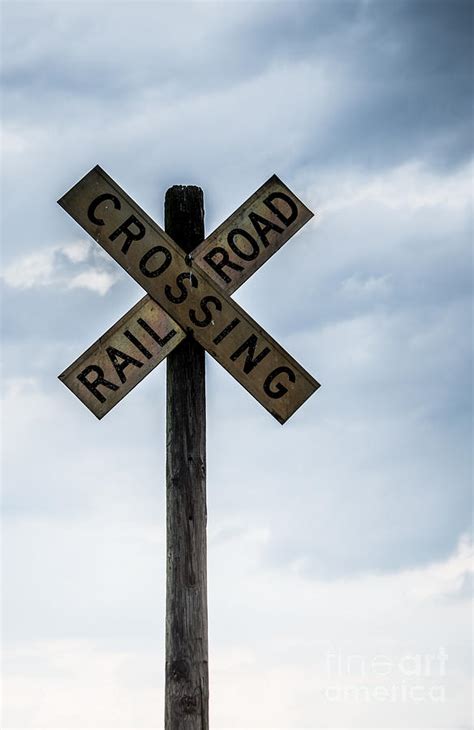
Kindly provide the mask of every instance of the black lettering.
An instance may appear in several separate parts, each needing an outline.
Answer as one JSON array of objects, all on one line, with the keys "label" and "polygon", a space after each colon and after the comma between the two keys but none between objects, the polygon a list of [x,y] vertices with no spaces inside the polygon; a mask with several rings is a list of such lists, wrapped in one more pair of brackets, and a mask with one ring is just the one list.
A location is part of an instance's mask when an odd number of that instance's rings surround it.
[{"label": "black lettering", "polygon": [[[262,216],[256,213],[252,212],[249,215],[249,219],[250,219],[257,233],[265,248],[268,247],[269,243],[267,239],[267,234],[270,230],[274,230],[279,233],[282,233],[284,229]],[[262,227],[261,223],[265,224]]]},{"label": "black lettering", "polygon": [[[298,214],[298,209],[294,201],[289,196],[282,192],[273,192],[263,201],[267,208],[272,212],[288,227],[296,218]],[[287,203],[290,209],[289,215],[285,215],[279,208],[274,205],[272,201],[278,199],[280,199]]]},{"label": "black lettering", "polygon": [[[122,383],[126,383],[126,377],[124,373],[125,369],[130,365],[140,368],[144,365],[142,362],[111,346],[108,346],[106,351]],[[123,362],[119,362],[120,359]]]},{"label": "black lettering", "polygon": [[[243,267],[231,261],[227,252],[224,248],[217,246],[207,253],[203,258],[216,273],[227,283],[231,283],[231,278],[223,270],[224,266],[237,271],[243,271]],[[219,262],[215,260],[216,255],[221,257]]]},{"label": "black lettering", "polygon": [[275,378],[282,373],[287,374],[290,382],[294,383],[296,379],[295,372],[286,366],[281,366],[274,369],[267,377],[264,383],[263,388],[264,392],[271,398],[276,399],[280,398],[288,392],[288,389],[279,382],[276,385],[275,389],[271,389],[271,386]]},{"label": "black lettering", "polygon": [[[119,226],[109,237],[109,241],[114,241],[119,236],[123,234],[127,237],[124,242],[121,249],[122,253],[127,254],[132,242],[140,240],[144,237],[146,231],[144,225],[132,214],[126,221]],[[133,224],[138,230],[134,232],[130,228]]]},{"label": "black lettering", "polygon": [[209,309],[208,304],[212,303],[217,311],[222,311],[222,304],[220,300],[214,296],[210,295],[203,297],[200,303],[200,307],[205,315],[205,318],[201,320],[197,319],[195,310],[191,309],[189,312],[189,318],[196,326],[201,327],[206,327],[211,323],[212,319],[212,314]]},{"label": "black lettering", "polygon": [[[155,246],[148,251],[141,259],[139,265],[140,270],[146,277],[151,278],[157,277],[165,271],[171,263],[172,257],[168,249],[162,246]],[[150,271],[146,266],[149,260],[157,253],[164,253],[164,261],[157,269]]]},{"label": "black lettering", "polygon": [[176,331],[173,329],[166,334],[164,338],[161,338],[152,328],[146,321],[140,318],[136,321],[152,338],[161,348],[171,339],[176,335]]},{"label": "black lettering", "polygon": [[152,353],[128,330],[124,331],[124,336],[137,347],[138,350],[148,359],[152,359]]},{"label": "black lettering", "polygon": [[[104,378],[104,371],[98,365],[88,365],[83,371],[76,376],[79,381],[98,399],[100,403],[104,403],[106,400],[105,396],[98,390],[98,386],[103,386],[113,391],[119,390],[117,389],[120,387]],[[92,381],[88,380],[87,376],[92,372],[96,374],[96,378]]]},{"label": "black lettering", "polygon": [[177,276],[176,280],[176,284],[180,290],[181,294],[176,296],[173,293],[170,286],[168,285],[165,286],[165,293],[168,299],[175,304],[179,304],[185,301],[188,295],[188,291],[182,282],[187,279],[191,281],[191,285],[194,289],[198,287],[198,282],[196,278],[193,273],[187,272],[182,272]]},{"label": "black lettering", "polygon": [[240,323],[240,319],[235,318],[213,339],[213,343],[217,345]]},{"label": "black lettering", "polygon": [[117,197],[109,193],[105,193],[100,195],[93,200],[89,206],[88,211],[88,217],[90,221],[96,225],[104,225],[104,220],[95,216],[95,212],[98,205],[106,200],[109,200],[113,202],[114,208],[120,210],[121,206],[120,202]]},{"label": "black lettering", "polygon": [[[248,261],[254,260],[259,254],[259,247],[257,241],[249,233],[242,229],[237,228],[230,231],[227,237],[227,241],[230,247],[239,258]],[[238,247],[234,237],[239,235],[246,239],[251,245],[251,251],[247,252]]]},{"label": "black lettering", "polygon": [[258,340],[257,335],[254,334],[249,336],[247,340],[231,355],[231,360],[235,361],[247,350],[246,358],[243,369],[245,374],[249,374],[255,367],[262,360],[270,353],[270,348],[266,347],[255,357],[255,352]]}]

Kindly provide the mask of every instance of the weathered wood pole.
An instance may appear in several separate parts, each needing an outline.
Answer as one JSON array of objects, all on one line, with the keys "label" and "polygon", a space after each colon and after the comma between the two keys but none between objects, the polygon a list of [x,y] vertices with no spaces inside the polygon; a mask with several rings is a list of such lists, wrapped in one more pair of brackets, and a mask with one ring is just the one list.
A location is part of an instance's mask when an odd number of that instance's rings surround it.
[{"label": "weathered wood pole", "polygon": [[[167,493],[167,567],[166,626],[165,730],[208,730],[209,714],[207,581],[206,500],[206,446],[205,351],[192,337],[187,337],[167,358],[167,422],[166,471]],[[165,199],[165,230],[186,253],[190,253],[204,238],[203,190],[194,186],[174,186],[167,191]],[[191,281],[184,279],[184,286],[189,286]]]}]

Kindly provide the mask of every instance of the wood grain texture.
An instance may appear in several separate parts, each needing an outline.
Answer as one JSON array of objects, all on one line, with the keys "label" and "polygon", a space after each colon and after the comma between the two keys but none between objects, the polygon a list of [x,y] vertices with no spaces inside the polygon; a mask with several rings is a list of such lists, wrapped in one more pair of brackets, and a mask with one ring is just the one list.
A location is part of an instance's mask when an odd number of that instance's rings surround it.
[{"label": "wood grain texture", "polygon": [[[166,730],[207,730],[209,725],[208,638],[207,591],[206,426],[205,379],[205,351],[192,337],[188,337],[169,354],[167,360],[167,457],[166,470],[167,492],[167,572],[165,726]],[[204,240],[203,190],[194,186],[174,186],[167,191],[165,202],[165,230],[187,254]]]}]

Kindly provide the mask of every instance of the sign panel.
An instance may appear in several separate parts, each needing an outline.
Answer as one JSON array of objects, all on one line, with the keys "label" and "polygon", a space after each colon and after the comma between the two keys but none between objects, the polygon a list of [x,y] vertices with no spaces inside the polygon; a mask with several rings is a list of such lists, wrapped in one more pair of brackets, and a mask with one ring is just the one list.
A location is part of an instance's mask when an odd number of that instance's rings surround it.
[{"label": "sign panel", "polygon": [[[319,387],[319,383],[287,353],[240,307],[221,291],[202,269],[199,263],[185,256],[168,235],[100,168],[96,167],[80,181],[58,202],[150,295],[186,333],[190,334],[278,420],[283,424],[309,396]],[[144,355],[133,357],[121,350],[113,360],[113,366],[119,379],[131,368],[142,369]],[[101,373],[90,372],[82,376],[90,389],[108,387],[100,384]]]},{"label": "sign panel", "polygon": [[[109,411],[150,372],[165,359],[167,355],[185,336],[183,330],[161,309],[162,321],[159,312],[161,308],[148,294],[128,312],[69,367],[58,377],[100,419]],[[313,216],[311,212],[275,174],[267,181],[248,199],[194,251],[192,256],[224,292],[233,292]],[[122,373],[123,378],[115,383],[108,353],[114,348],[133,356],[137,354],[133,342],[127,334],[133,324],[142,321],[148,322],[151,316],[152,324],[165,321],[170,330],[174,329],[176,333],[164,346],[153,347],[146,352],[146,360],[141,367],[129,368]],[[101,377],[118,388],[99,388],[94,394],[79,376],[85,372],[97,372],[97,368],[105,374]],[[239,239],[247,241],[247,250],[239,248]],[[252,251],[248,248],[252,241]],[[143,331],[139,331],[140,336],[144,336]]]},{"label": "sign panel", "polygon": [[100,419],[128,393],[186,337],[185,332],[151,297],[147,296],[142,299],[71,365],[58,378]]},{"label": "sign panel", "polygon": [[314,215],[289,189],[277,176],[273,175],[267,182],[193,251],[191,257],[219,287],[231,294],[242,284],[309,220]]}]

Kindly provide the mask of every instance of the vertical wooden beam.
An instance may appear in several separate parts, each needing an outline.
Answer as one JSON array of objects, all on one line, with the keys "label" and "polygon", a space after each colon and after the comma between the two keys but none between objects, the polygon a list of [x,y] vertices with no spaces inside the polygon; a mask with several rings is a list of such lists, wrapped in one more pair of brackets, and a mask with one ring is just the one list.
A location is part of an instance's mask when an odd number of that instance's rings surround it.
[{"label": "vertical wooden beam", "polygon": [[[204,349],[189,336],[167,357],[167,448],[166,455],[167,509],[167,568],[165,726],[166,730],[208,730],[209,720],[207,583],[206,496],[206,443],[205,356]],[[204,238],[203,190],[194,186],[174,186],[167,191],[165,199],[165,230],[186,253],[190,253]],[[184,280],[184,285],[189,287],[189,280]]]}]

